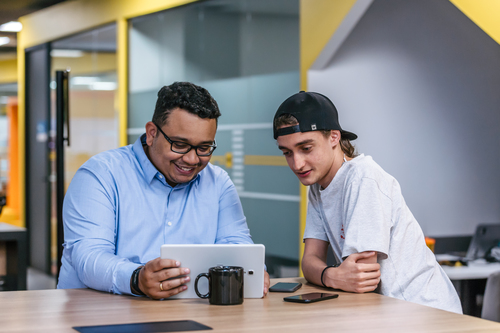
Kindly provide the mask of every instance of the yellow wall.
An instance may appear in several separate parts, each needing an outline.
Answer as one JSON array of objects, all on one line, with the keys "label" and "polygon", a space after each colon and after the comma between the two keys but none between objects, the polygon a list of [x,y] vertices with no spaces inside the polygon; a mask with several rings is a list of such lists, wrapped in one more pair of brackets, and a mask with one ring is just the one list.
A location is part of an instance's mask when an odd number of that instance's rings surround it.
[{"label": "yellow wall", "polygon": [[301,90],[307,90],[307,72],[321,52],[352,7],[356,2],[356,0],[300,0],[300,59],[301,81]]},{"label": "yellow wall", "polygon": [[1,60],[0,61],[0,84],[5,83],[13,83],[17,82],[17,59],[13,58],[15,59]]},{"label": "yellow wall", "polygon": [[449,0],[493,39],[500,44],[500,0]]}]

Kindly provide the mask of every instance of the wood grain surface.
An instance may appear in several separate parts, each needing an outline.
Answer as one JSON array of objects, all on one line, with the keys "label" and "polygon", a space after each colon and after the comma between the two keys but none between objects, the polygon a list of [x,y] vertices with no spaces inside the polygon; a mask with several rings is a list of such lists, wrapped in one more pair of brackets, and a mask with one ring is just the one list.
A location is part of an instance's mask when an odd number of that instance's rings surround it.
[{"label": "wood grain surface", "polygon": [[[208,300],[196,299],[186,299],[155,301],[142,297],[115,295],[87,289],[52,290],[0,292],[0,332],[77,332],[71,327],[84,326],[178,320],[193,320],[211,327],[217,332],[299,332],[303,333],[324,332],[500,332],[500,324],[477,318],[448,312],[372,293],[364,294],[356,294],[330,290],[309,284],[302,278],[289,278],[285,279],[273,279],[270,283],[300,281],[305,285],[294,293],[270,293],[264,299],[245,299],[243,305],[223,306],[209,305]],[[339,293],[339,298],[308,304],[284,302],[283,297],[293,294],[300,294],[315,291]]]}]

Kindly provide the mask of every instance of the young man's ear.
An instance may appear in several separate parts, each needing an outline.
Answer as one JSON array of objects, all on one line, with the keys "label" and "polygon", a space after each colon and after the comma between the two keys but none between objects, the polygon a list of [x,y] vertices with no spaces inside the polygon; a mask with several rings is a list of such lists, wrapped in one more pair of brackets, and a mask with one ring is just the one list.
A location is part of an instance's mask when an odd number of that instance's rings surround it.
[{"label": "young man's ear", "polygon": [[330,139],[330,140],[332,147],[335,147],[338,143],[339,145],[340,138],[341,140],[341,135],[340,131],[336,130],[331,130]]},{"label": "young man's ear", "polygon": [[155,124],[153,122],[149,121],[150,122],[147,122],[145,127],[146,129],[146,136],[147,134],[146,142],[148,146],[151,146],[155,137],[157,133],[157,129]]}]

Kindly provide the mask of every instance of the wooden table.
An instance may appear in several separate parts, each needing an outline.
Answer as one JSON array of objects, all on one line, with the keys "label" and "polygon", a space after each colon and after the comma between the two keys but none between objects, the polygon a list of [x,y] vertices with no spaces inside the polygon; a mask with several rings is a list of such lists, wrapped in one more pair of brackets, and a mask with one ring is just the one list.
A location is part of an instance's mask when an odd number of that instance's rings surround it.
[{"label": "wooden table", "polygon": [[[0,332],[75,332],[72,326],[81,326],[179,320],[193,320],[211,327],[217,332],[420,332],[500,332],[500,324],[468,316],[456,314],[371,293],[365,294],[356,294],[341,292],[337,299],[308,304],[283,302],[283,297],[291,294],[285,293],[271,293],[263,299],[246,299],[242,305],[228,306],[209,305],[207,300],[197,299],[187,299],[156,301],[141,297],[114,295],[87,289],[64,290],[15,291],[0,293]],[[281,281],[286,282],[299,281],[306,284],[294,294],[327,290],[306,283],[304,279],[298,278],[274,279],[271,284]]]}]

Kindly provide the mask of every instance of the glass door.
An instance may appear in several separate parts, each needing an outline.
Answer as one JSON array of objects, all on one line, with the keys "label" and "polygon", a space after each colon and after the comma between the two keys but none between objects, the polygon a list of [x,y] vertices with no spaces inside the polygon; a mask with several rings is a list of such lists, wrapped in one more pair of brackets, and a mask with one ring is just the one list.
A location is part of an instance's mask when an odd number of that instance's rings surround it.
[{"label": "glass door", "polygon": [[[91,157],[106,150],[113,149],[119,147],[118,128],[117,98],[116,47],[116,24],[112,24],[53,42],[51,46],[51,90],[52,106],[51,110],[52,168],[52,205],[51,223],[52,241],[51,255],[53,266],[53,273],[56,274],[59,267],[57,252],[61,250],[62,239],[57,239],[57,229],[62,227],[62,220],[57,218],[58,214],[62,208],[57,206],[57,190],[65,192],[78,168]],[[62,140],[56,136],[56,71],[69,71],[69,77],[69,145],[64,144],[64,181],[57,185],[56,178],[56,158],[55,154],[56,140]]]}]

